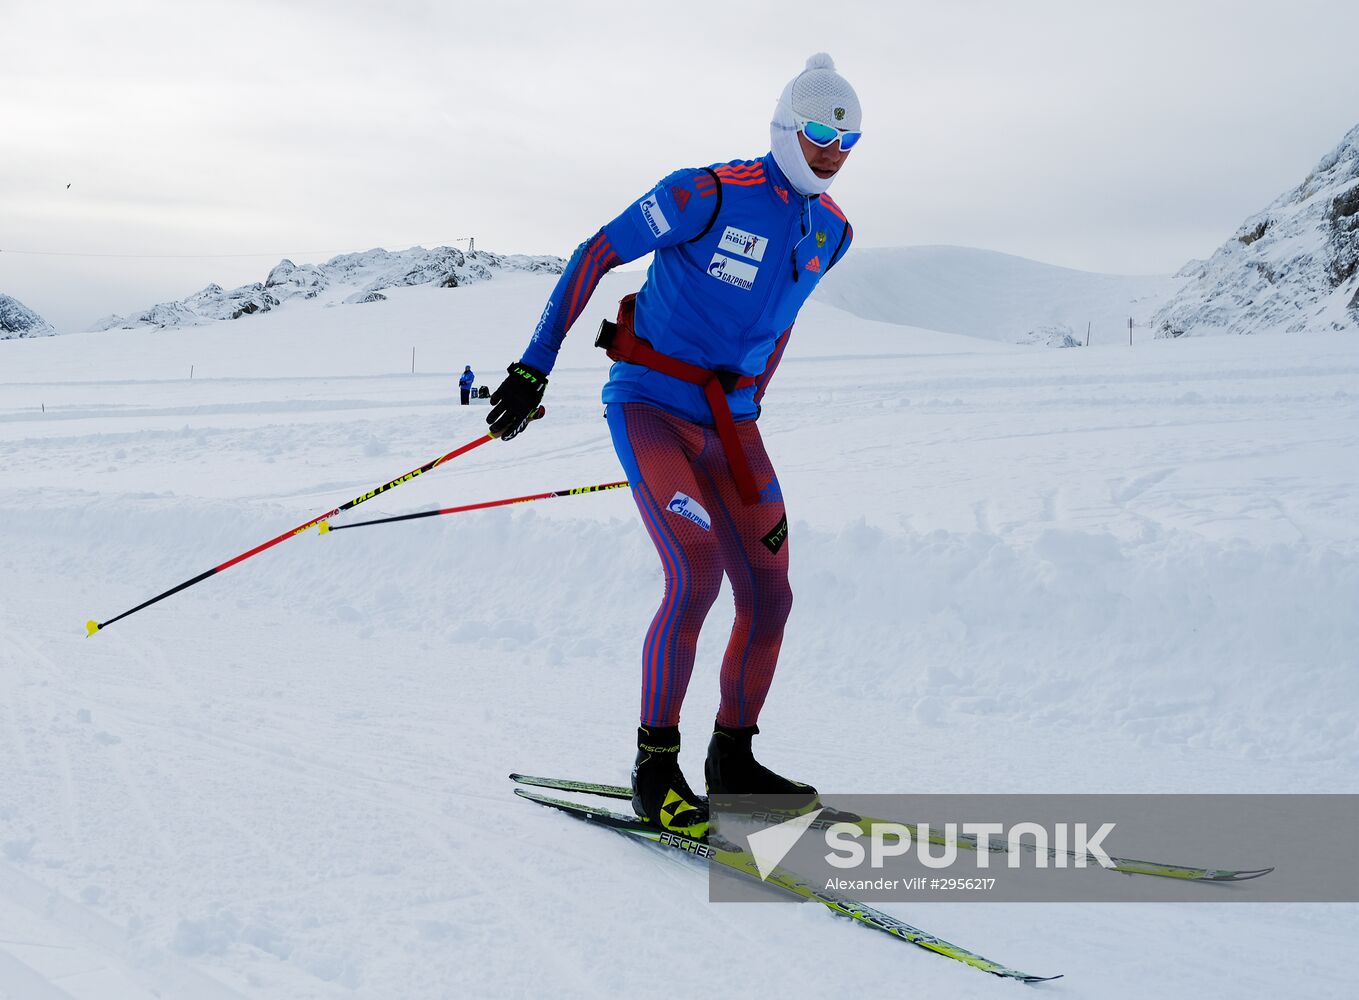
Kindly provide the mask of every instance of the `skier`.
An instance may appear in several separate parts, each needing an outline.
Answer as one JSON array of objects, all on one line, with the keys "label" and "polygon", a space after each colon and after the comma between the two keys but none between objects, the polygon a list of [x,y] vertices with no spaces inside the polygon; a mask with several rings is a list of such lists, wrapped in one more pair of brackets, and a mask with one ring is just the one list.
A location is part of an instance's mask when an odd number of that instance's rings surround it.
[{"label": "skier", "polygon": [[469,398],[475,378],[473,371],[468,364],[459,379],[460,397],[461,405],[469,405]]},{"label": "skier", "polygon": [[616,324],[605,324],[600,340],[615,361],[602,394],[610,433],[643,522],[661,558],[667,588],[643,643],[641,716],[632,779],[633,807],[641,817],[677,833],[702,838],[709,827],[707,801],[692,791],[678,765],[680,709],[692,670],[697,636],[726,572],[735,596],[735,621],[721,668],[721,702],[704,766],[709,794],[780,794],[805,809],[817,803],[816,789],[770,771],[754,759],[750,745],[772,677],[792,599],[788,579],[787,520],[780,486],[756,425],[763,394],[785,349],[796,315],[822,275],[845,255],[853,229],[826,191],[860,136],[861,104],[828,55],[820,53],[782,91],[771,124],[771,151],[759,158],[675,171],[577,248],[549,299],[525,352],[490,398],[489,433],[508,441],[525,430],[543,395],[562,341],[607,270],[655,251],[641,290],[622,299]]}]

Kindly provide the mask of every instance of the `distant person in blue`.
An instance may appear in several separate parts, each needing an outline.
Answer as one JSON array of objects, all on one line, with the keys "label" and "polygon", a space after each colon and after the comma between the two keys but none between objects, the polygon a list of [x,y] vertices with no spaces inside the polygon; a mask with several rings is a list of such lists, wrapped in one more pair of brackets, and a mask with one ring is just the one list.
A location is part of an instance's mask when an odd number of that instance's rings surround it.
[{"label": "distant person in blue", "polygon": [[762,157],[673,172],[577,248],[555,288],[525,352],[490,398],[489,432],[508,441],[526,429],[541,400],[561,344],[606,270],[655,252],[643,286],[622,300],[616,324],[606,324],[599,341],[615,361],[602,394],[610,432],[645,527],[660,556],[666,592],[643,642],[641,711],[632,781],[634,811],[651,822],[687,836],[704,837],[708,827],[708,801],[692,791],[678,765],[680,710],[692,670],[699,631],[726,575],[735,594],[735,620],[721,667],[721,700],[704,770],[710,795],[781,794],[793,809],[813,808],[817,790],[768,770],[754,759],[750,742],[773,675],[792,599],[788,581],[788,525],[781,489],[757,427],[760,404],[804,301],[849,248],[853,232],[844,214],[826,192],[860,137],[861,109],[856,93],[823,52],[782,89],[771,124],[771,151]]},{"label": "distant person in blue", "polygon": [[461,405],[469,405],[469,399],[475,378],[474,373],[469,364],[465,369],[459,379],[460,397]]}]

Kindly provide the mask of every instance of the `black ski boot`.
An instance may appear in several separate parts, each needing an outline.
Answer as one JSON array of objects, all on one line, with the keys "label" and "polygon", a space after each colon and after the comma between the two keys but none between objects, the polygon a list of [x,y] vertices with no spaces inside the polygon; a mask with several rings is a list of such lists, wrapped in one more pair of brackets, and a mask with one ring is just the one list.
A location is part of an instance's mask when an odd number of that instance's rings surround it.
[{"label": "black ski boot", "polygon": [[706,787],[709,796],[722,796],[727,803],[740,802],[749,796],[780,796],[780,801],[752,803],[763,808],[796,814],[811,810],[819,804],[818,792],[810,785],[780,776],[754,760],[751,745],[752,737],[759,732],[758,727],[732,728],[716,724],[709,746],[705,766]]},{"label": "black ski boot", "polygon": [[678,764],[680,745],[679,728],[673,727],[638,727],[638,755],[631,774],[632,806],[637,815],[672,832],[698,840],[704,840],[708,834],[709,817],[707,802],[691,790]]}]

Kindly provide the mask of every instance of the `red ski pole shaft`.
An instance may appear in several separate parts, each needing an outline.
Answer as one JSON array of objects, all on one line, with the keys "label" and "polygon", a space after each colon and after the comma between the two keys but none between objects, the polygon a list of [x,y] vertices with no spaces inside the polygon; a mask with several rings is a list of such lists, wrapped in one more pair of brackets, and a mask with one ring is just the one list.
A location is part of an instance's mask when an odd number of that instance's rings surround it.
[{"label": "red ski pole shaft", "polygon": [[[318,516],[161,593],[130,609],[103,622],[86,621],[87,637],[111,624],[169,597],[266,550],[374,497],[399,486],[494,439],[488,433],[390,481],[356,497],[336,508]],[[546,410],[540,406],[533,420],[542,417]]]},{"label": "red ski pole shaft", "polygon": [[319,526],[322,533],[347,529],[477,510],[558,497],[578,495],[627,487],[631,484],[627,481],[617,481],[608,483],[532,494],[509,498],[394,516],[335,526],[326,524]]}]

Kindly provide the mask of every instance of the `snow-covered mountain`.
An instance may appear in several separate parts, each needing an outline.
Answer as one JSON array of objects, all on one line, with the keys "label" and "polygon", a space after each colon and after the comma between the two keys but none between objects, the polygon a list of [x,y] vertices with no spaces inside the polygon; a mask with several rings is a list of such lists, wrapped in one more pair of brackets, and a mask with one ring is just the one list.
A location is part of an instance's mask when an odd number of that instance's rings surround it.
[{"label": "snow-covered mountain", "polygon": [[215,283],[184,299],[160,304],[130,316],[110,316],[95,323],[90,330],[181,327],[237,318],[274,309],[287,302],[313,300],[322,305],[382,301],[384,288],[424,285],[450,288],[493,278],[497,273],[516,272],[560,274],[566,261],[552,256],[503,255],[482,251],[465,252],[446,246],[428,249],[417,247],[395,252],[379,249],[338,256],[321,265],[295,264],[286,258],[272,269],[264,282],[256,282],[227,291]]},{"label": "snow-covered mountain", "polygon": [[1070,346],[1083,341],[1089,328],[1093,344],[1108,343],[1115,336],[1126,340],[1129,317],[1141,327],[1186,279],[1180,276],[1132,276],[1100,274],[1069,269],[993,251],[958,246],[923,246],[853,250],[820,285],[814,297],[867,319],[1013,343]]},{"label": "snow-covered mountain", "polygon": [[1247,220],[1209,259],[1191,270],[1189,283],[1158,311],[1153,321],[1159,337],[1221,333],[1359,329],[1359,129],[1356,125],[1336,148],[1323,157],[1302,183]]},{"label": "snow-covered mountain", "polygon": [[49,336],[58,332],[38,314],[11,296],[0,293],[0,340],[33,337]]},{"label": "snow-covered mountain", "polygon": [[[1088,326],[1092,327],[1094,344],[1125,336],[1130,315],[1140,327],[1184,280],[1185,276],[1120,276],[1077,271],[1006,254],[966,247],[927,246],[858,250],[851,254],[819,288],[814,298],[865,319],[1013,343],[1073,346],[1084,341]],[[267,312],[287,302],[313,301],[323,306],[381,301],[384,289],[415,285],[450,287],[488,279],[501,272],[561,273],[566,261],[554,256],[500,255],[442,247],[391,252],[379,249],[337,257],[320,266],[281,261],[263,281],[228,290],[214,283],[182,300],[159,304],[129,317],[112,316],[96,323],[91,330],[185,327]]]}]

